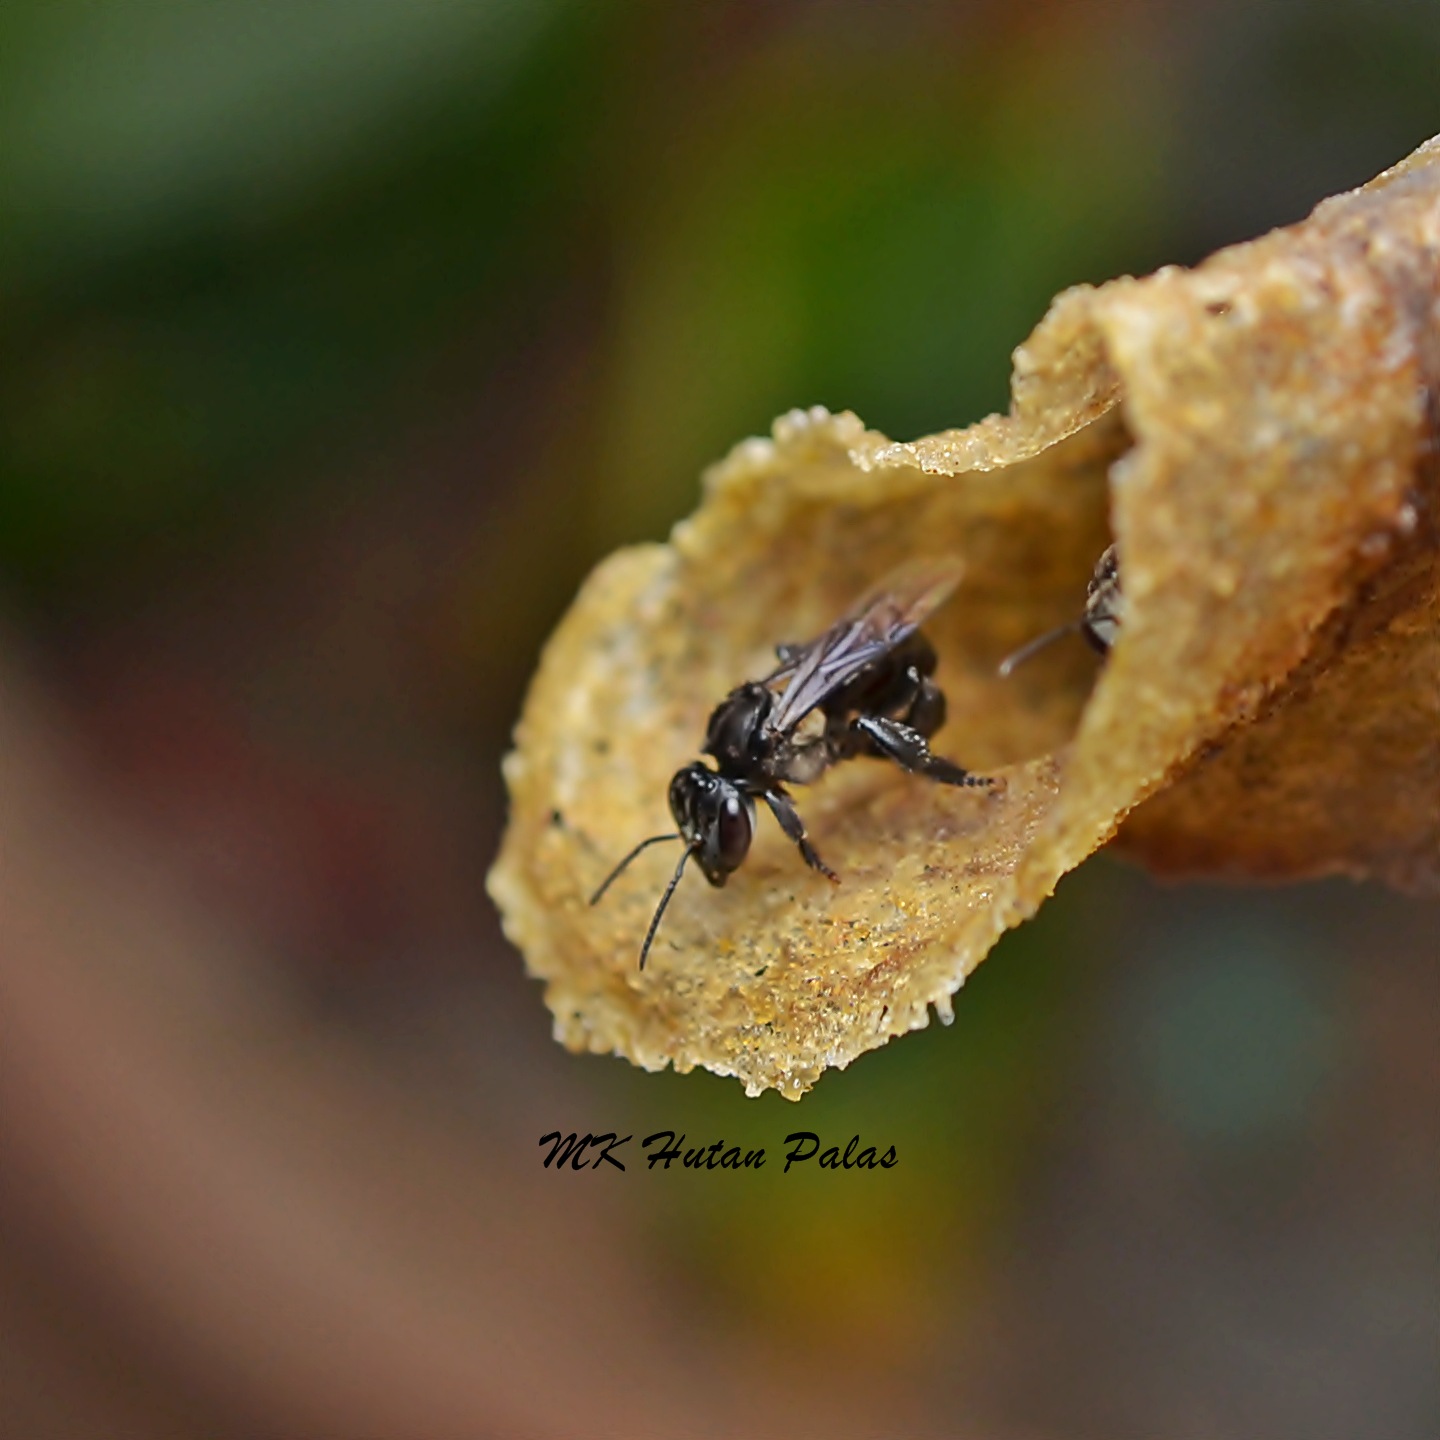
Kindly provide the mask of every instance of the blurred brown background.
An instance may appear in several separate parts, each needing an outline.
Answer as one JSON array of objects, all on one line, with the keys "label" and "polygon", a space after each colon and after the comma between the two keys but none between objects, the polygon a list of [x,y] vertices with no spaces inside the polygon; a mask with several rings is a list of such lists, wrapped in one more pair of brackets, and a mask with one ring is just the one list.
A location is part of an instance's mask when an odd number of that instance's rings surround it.
[{"label": "blurred brown background", "polygon": [[[504,809],[497,764],[539,645],[590,564],[616,543],[658,537],[694,503],[699,469],[791,405],[821,402],[904,438],[1004,407],[1009,355],[1060,286],[1202,257],[1366,179],[1439,129],[1440,23],[1429,0],[1178,5],[569,0],[162,0],[107,7],[10,0],[0,17],[0,1420],[5,1436],[960,1435],[982,1437],[1433,1437],[1440,1429],[1440,1048],[1435,906],[1340,882],[1275,891],[1160,889],[1116,862],[1095,861],[988,961],[957,1000],[957,1018],[831,1075],[797,1107],[704,1074],[652,1076],[562,1050],[481,889]],[[661,1128],[771,1151],[795,1128],[897,1145],[898,1167],[867,1175],[645,1173],[638,1140]],[[633,1132],[626,1174],[545,1172],[538,1137],[553,1129]]]}]

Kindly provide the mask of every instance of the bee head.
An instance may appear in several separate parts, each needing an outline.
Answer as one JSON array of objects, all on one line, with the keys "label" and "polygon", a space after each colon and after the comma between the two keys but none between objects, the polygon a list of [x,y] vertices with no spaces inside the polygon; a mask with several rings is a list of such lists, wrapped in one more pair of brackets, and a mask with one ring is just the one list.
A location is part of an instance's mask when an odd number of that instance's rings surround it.
[{"label": "bee head", "polygon": [[1086,639],[1096,651],[1102,654],[1108,653],[1118,634],[1124,619],[1125,605],[1116,546],[1112,544],[1101,556],[1087,590],[1086,604],[1081,629]]},{"label": "bee head", "polygon": [[743,863],[754,835],[754,801],[732,782],[697,761],[675,773],[669,788],[669,805],[684,841],[712,886],[724,886],[729,874]]}]

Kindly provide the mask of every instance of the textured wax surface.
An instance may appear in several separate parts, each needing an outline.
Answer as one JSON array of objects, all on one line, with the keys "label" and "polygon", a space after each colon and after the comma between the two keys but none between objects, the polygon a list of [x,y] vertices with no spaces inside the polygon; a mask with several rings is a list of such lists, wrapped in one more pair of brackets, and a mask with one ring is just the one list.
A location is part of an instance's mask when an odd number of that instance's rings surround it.
[{"label": "textured wax surface", "polygon": [[[951,1010],[951,996],[1004,930],[1030,915],[1065,874],[1121,828],[1126,847],[1165,871],[1293,876],[1340,870],[1427,889],[1440,883],[1440,589],[1436,558],[1436,421],[1440,392],[1440,141],[1363,188],[1326,202],[1304,223],[1220,253],[1199,267],[1066,291],[1016,355],[1012,414],[900,445],[844,414],[791,412],[768,439],[745,441],[707,475],[703,505],[664,545],[623,549],[596,568],[545,649],[506,763],[512,818],[489,886],[570,1048],[618,1053],[647,1068],[702,1066],[796,1098],[824,1071]],[[697,756],[709,710],[737,683],[771,670],[776,643],[813,638],[899,562],[925,555],[957,556],[965,567],[956,593],[929,622],[950,717],[931,748],[1000,782],[992,792],[943,787],[869,760],[844,764],[794,795],[815,844],[843,883],[810,872],[761,806],[752,855],[722,891],[687,873],[641,973],[637,951],[679,847],[653,846],[590,908],[587,897],[631,844],[672,827],[665,796],[671,773]],[[1072,637],[1000,681],[996,662],[1023,641],[1079,612],[1090,569],[1114,533],[1128,606],[1120,640],[1103,667]]]}]

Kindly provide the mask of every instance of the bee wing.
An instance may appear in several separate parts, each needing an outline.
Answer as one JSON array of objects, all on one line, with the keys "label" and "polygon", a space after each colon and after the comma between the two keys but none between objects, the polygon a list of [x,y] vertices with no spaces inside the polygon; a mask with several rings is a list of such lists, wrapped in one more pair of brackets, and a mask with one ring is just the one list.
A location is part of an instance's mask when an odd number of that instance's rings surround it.
[{"label": "bee wing", "polygon": [[787,647],[785,662],[765,680],[779,694],[765,725],[773,734],[789,731],[862,669],[902,643],[947,599],[958,583],[963,567],[959,561],[948,557],[929,557],[910,561],[892,571],[832,627],[807,645]]}]

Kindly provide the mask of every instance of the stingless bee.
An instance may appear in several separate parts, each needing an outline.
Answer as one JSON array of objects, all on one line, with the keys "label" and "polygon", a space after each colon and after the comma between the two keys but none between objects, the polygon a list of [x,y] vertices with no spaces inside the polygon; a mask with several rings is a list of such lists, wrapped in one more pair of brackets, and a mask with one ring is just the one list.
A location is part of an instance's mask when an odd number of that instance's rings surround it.
[{"label": "stingless bee", "polygon": [[1073,631],[1078,631],[1098,654],[1107,655],[1124,619],[1125,603],[1121,582],[1117,547],[1113,542],[1099,558],[1087,587],[1086,601],[1082,615],[1036,637],[1006,657],[999,666],[1000,677],[1008,676],[1017,666],[1054,641]]},{"label": "stingless bee", "polygon": [[[986,787],[995,783],[930,752],[927,741],[946,721],[946,698],[933,680],[937,654],[918,627],[951,595],[962,567],[951,560],[916,560],[895,571],[827,631],[809,643],[777,645],[778,668],[760,680],[747,682],[732,690],[710,715],[703,751],[717,762],[713,769],[700,760],[677,771],[669,786],[669,805],[678,830],[643,840],[622,859],[590,899],[592,906],[643,849],[660,842],[681,839],[685,848],[655,911],[639,955],[642,970],[658,928],[688,861],[693,857],[711,886],[722,887],[747,856],[755,832],[755,798],[762,799],[810,868],[839,881],[814,848],[785,785],[810,785],[830,766],[861,755],[887,759],[906,770],[952,786]],[[803,736],[796,732],[817,711],[822,723]]]}]

